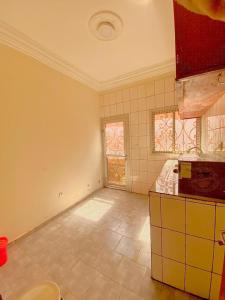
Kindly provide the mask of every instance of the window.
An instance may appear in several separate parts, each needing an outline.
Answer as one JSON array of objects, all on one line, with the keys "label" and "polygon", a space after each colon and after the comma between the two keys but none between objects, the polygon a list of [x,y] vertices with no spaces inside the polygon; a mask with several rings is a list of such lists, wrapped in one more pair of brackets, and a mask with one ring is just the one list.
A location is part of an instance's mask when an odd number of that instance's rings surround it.
[{"label": "window", "polygon": [[152,116],[153,126],[153,152],[169,153],[176,152],[181,153],[187,151],[191,148],[200,147],[200,118],[194,118],[182,120],[177,109],[164,110],[166,111],[153,112]]},{"label": "window", "polygon": [[225,115],[220,115],[216,116],[208,117],[207,124],[208,122],[208,151],[224,151],[225,149]]},{"label": "window", "polygon": [[174,122],[173,117],[174,119],[174,113],[170,112],[171,113],[164,113],[154,114],[154,143],[155,149],[153,149],[157,152],[172,152],[173,150],[173,132]]}]

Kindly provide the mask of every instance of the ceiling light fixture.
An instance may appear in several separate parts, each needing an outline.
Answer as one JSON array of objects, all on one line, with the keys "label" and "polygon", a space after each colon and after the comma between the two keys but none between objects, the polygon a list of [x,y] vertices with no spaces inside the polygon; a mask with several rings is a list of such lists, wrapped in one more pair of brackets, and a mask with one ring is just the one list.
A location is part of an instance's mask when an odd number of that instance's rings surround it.
[{"label": "ceiling light fixture", "polygon": [[92,16],[89,21],[89,28],[93,35],[98,39],[104,41],[110,41],[115,39],[121,34],[123,27],[123,23],[121,18],[116,14],[110,11],[100,11]]}]

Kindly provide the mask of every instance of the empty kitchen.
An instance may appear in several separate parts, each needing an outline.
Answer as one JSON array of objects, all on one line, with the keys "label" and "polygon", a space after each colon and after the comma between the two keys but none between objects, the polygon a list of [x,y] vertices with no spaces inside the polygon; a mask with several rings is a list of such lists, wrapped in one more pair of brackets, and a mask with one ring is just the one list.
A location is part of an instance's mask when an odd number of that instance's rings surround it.
[{"label": "empty kitchen", "polygon": [[195,300],[200,299],[225,300],[225,0],[98,0],[0,0],[0,257],[0,300]]}]

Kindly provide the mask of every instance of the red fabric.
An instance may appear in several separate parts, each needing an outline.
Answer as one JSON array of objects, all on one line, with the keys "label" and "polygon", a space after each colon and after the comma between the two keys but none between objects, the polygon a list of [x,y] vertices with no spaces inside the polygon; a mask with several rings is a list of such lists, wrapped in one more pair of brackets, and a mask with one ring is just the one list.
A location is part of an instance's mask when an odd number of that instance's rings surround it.
[{"label": "red fabric", "polygon": [[220,295],[220,300],[225,300],[225,255],[224,257],[224,263],[223,272],[221,284]]},{"label": "red fabric", "polygon": [[178,79],[219,69],[225,68],[225,22],[213,20],[206,16],[191,12],[180,5],[174,0],[175,33],[176,35],[176,60],[177,72],[176,77]]}]

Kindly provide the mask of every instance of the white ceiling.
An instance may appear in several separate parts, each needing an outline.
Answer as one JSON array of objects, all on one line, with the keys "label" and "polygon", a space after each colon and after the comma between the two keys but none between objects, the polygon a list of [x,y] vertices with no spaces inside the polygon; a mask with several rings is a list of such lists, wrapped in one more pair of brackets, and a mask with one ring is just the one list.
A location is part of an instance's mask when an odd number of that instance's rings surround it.
[{"label": "white ceiling", "polygon": [[[6,39],[20,37],[20,42],[24,39],[27,44],[37,42],[36,47],[36,53],[38,47],[44,47],[41,49],[50,55],[55,55],[55,59],[62,59],[64,63],[70,65],[70,71],[78,74],[82,80],[90,84],[91,82],[97,86],[110,84],[114,82],[118,84],[129,79],[142,77],[153,71],[167,69],[173,66],[175,54],[174,45],[174,36],[173,9],[172,0],[37,0],[0,0],[0,22],[0,41],[5,42]],[[90,32],[88,26],[88,22],[91,16],[101,10],[109,10],[114,12],[122,18],[124,25],[122,33],[116,40],[110,41],[101,41],[95,38]],[[6,31],[6,26],[1,33],[1,25],[8,26]],[[4,31],[4,39],[2,32]]]}]

